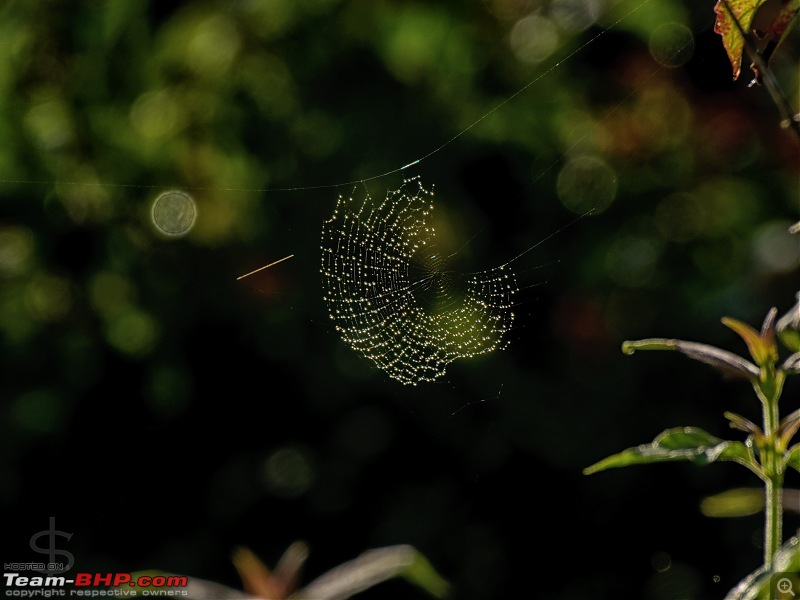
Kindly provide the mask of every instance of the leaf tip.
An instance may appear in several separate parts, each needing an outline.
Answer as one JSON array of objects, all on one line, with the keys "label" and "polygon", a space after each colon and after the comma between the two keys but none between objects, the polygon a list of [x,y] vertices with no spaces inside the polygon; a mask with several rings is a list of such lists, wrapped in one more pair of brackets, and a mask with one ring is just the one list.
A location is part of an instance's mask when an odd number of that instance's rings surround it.
[{"label": "leaf tip", "polygon": [[677,349],[677,340],[662,338],[647,338],[649,339],[633,340],[628,340],[622,343],[622,352],[627,355],[632,355],[638,350],[673,350]]}]

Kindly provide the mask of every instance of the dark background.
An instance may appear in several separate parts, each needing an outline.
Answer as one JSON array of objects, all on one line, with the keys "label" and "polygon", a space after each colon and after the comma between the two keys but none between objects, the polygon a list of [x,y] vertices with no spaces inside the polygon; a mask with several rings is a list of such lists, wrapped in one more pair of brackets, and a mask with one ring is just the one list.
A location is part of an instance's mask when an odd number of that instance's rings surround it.
[{"label": "dark background", "polygon": [[[229,553],[244,544],[273,566],[289,543],[302,538],[311,546],[304,582],[374,546],[413,543],[455,587],[457,598],[719,598],[760,563],[761,518],[709,519],[698,511],[702,497],[759,481],[736,465],[661,465],[583,476],[580,470],[610,453],[650,440],[668,426],[693,425],[736,440],[721,415],[725,409],[759,420],[759,406],[749,387],[674,354],[621,355],[622,340],[658,336],[704,341],[744,353],[744,344],[718,321],[725,314],[758,326],[771,306],[788,311],[798,288],[798,244],[785,230],[798,217],[797,146],[764,88],[747,89],[748,71],[735,83],[713,23],[712,3],[671,0],[604,2],[315,0],[209,2],[7,1],[0,8],[0,500],[3,513],[3,562],[33,560],[28,540],[55,516],[81,571],[163,569],[239,586]],[[382,196],[413,174],[436,191],[436,224],[443,244],[458,248],[464,270],[491,268],[538,244],[514,264],[522,288],[508,350],[452,363],[440,382],[404,387],[344,345],[327,317],[321,289],[319,235],[340,194]],[[160,192],[184,189],[197,203],[197,222],[186,236],[171,239],[157,232],[149,213]],[[661,64],[656,30],[669,22],[687,27],[694,47]],[[783,45],[772,66],[797,106],[796,35]],[[558,177],[575,156],[595,157],[616,184]],[[424,598],[426,594],[399,580],[372,589],[363,598]],[[542,32],[559,40],[541,62],[526,60],[522,49]],[[576,28],[557,15],[586,6],[598,19]],[[396,169],[441,147],[415,167],[356,185],[349,183]],[[291,253],[295,257],[240,282],[235,277]],[[782,413],[797,409],[797,385],[788,382]],[[533,14],[535,26],[524,35],[514,25]],[[795,514],[786,515],[787,533],[799,526]],[[571,206],[565,185],[581,200]]]}]

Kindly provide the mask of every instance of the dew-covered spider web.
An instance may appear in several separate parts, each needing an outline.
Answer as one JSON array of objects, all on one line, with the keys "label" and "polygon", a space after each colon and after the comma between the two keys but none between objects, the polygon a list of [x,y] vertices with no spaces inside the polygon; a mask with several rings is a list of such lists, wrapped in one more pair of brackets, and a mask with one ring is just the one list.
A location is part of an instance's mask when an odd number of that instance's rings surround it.
[{"label": "dew-covered spider web", "polygon": [[444,376],[448,364],[458,359],[485,354],[504,347],[514,319],[513,298],[518,288],[516,279],[508,264],[474,273],[457,273],[448,269],[449,258],[436,254],[434,229],[430,224],[433,208],[433,193],[424,188],[419,178],[406,179],[400,189],[388,191],[383,202],[375,203],[367,193],[362,199],[340,196],[333,214],[323,225],[321,250],[324,297],[330,316],[343,341],[395,379],[405,384],[433,381]]}]

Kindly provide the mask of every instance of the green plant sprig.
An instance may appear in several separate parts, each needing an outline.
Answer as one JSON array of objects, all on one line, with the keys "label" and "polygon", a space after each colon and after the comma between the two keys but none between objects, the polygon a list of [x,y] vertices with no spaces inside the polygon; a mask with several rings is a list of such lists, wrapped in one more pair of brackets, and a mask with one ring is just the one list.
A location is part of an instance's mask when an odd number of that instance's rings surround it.
[{"label": "green plant sprig", "polygon": [[[627,355],[646,350],[672,350],[709,365],[729,376],[749,380],[762,407],[762,426],[757,425],[744,417],[730,412],[723,413],[731,427],[747,434],[746,441],[723,440],[695,427],[679,427],[664,431],[650,443],[630,448],[599,461],[584,470],[587,475],[610,469],[640,464],[674,461],[688,461],[701,465],[726,461],[738,463],[756,474],[764,484],[765,531],[764,536],[764,568],[769,570],[781,546],[783,511],[782,492],[785,471],[790,467],[800,472],[800,444],[789,445],[800,428],[800,409],[780,420],[779,403],[786,377],[800,373],[800,293],[797,304],[785,315],[777,320],[777,308],[770,309],[759,331],[736,319],[725,317],[721,322],[740,336],[749,350],[749,358],[706,344],[675,339],[655,338],[623,342],[622,351]],[[777,338],[792,353],[781,362],[778,349]]]}]

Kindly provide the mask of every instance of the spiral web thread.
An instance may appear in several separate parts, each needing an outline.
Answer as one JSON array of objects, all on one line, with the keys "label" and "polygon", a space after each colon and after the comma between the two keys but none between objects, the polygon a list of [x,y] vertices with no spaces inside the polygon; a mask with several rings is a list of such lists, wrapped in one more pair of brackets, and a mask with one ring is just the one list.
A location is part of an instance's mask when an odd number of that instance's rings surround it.
[{"label": "spiral web thread", "polygon": [[433,209],[433,193],[425,189],[418,178],[406,179],[398,190],[388,191],[382,203],[376,205],[367,193],[363,200],[340,196],[333,214],[323,225],[321,250],[324,297],[330,316],[343,340],[361,355],[371,360],[391,377],[405,384],[433,381],[444,375],[447,365],[457,359],[488,353],[506,345],[505,338],[513,323],[513,297],[518,288],[515,276],[507,264],[485,271],[461,274],[446,270],[447,260],[433,253],[435,234],[429,222]]}]

